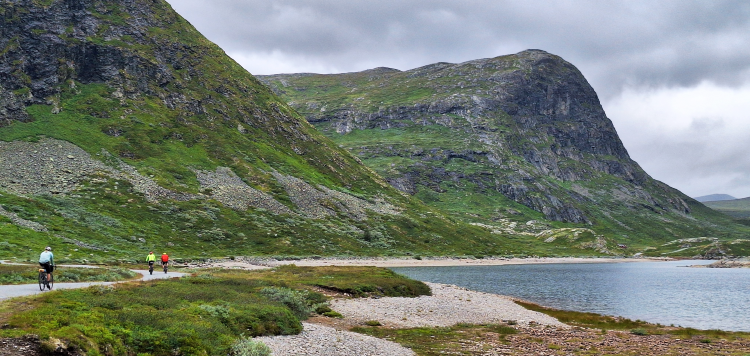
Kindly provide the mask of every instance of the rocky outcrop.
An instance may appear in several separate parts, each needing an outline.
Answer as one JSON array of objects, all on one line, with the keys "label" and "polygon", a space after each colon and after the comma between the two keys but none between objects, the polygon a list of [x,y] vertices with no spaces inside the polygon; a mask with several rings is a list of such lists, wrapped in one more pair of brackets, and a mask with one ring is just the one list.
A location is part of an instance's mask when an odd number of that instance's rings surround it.
[{"label": "rocky outcrop", "polygon": [[[597,195],[611,197],[611,192],[583,194],[566,187],[575,182],[588,182],[605,177],[613,177],[622,182],[622,193],[627,201],[645,205],[654,211],[672,210],[687,214],[691,210],[680,194],[669,192],[666,199],[650,194],[645,186],[656,183],[631,159],[606,115],[593,88],[573,65],[556,56],[540,50],[529,50],[517,54],[456,64],[438,63],[407,71],[379,70],[333,75],[274,75],[258,77],[283,96],[312,123],[334,138],[354,132],[396,129],[407,131],[417,128],[445,127],[444,137],[398,144],[350,144],[349,149],[363,159],[376,160],[380,157],[404,157],[409,164],[378,170],[395,188],[413,195],[422,187],[443,193],[442,182],[452,181],[457,185],[470,186],[470,192],[477,194],[493,190],[512,200],[542,213],[550,220],[591,224],[593,218],[585,207],[596,203]],[[347,87],[347,97],[338,97],[327,90],[326,85],[332,88]],[[317,90],[308,90],[314,81]]]}]

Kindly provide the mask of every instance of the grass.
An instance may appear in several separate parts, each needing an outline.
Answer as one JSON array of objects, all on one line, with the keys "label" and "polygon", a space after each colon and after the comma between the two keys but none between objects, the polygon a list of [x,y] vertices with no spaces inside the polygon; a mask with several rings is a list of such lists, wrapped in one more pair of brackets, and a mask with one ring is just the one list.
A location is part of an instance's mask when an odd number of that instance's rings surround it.
[{"label": "grass", "polygon": [[348,269],[333,267],[309,268],[301,269],[290,266],[264,271],[208,270],[187,278],[157,281],[128,283],[105,287],[101,286],[77,290],[51,291],[40,296],[6,301],[0,304],[0,321],[7,325],[0,330],[0,337],[16,337],[27,334],[38,334],[43,341],[59,339],[74,350],[80,350],[90,356],[109,355],[115,356],[140,354],[153,356],[182,355],[226,355],[237,342],[248,336],[297,334],[303,329],[300,320],[305,320],[313,306],[326,302],[326,297],[311,290],[319,286],[345,285],[355,290],[363,290],[373,286],[378,290],[409,291],[412,285],[421,283],[401,277],[392,276],[388,270],[374,268],[356,268]]},{"label": "grass", "polygon": [[[481,325],[461,324],[450,327],[395,329],[374,325],[353,327],[352,331],[393,341],[410,348],[419,356],[456,355],[475,355],[502,351],[511,354],[529,354],[534,353],[584,355],[639,355],[653,353],[650,347],[665,347],[679,354],[687,354],[706,355],[710,354],[745,355],[750,337],[750,333],[672,327],[595,314],[556,310],[529,303],[518,302],[524,307],[547,314],[576,327],[570,330],[552,329],[539,326],[528,328],[515,328],[510,322],[506,325]],[[712,344],[716,348],[704,349],[705,344]],[[518,335],[510,339],[506,339],[506,335]],[[614,329],[616,333],[607,333]],[[599,345],[606,345],[598,349]]]},{"label": "grass", "polygon": [[[121,268],[88,268],[64,267],[57,268],[54,272],[55,282],[59,283],[70,282],[85,282],[104,281],[109,282],[129,280],[140,276],[140,274]],[[0,264],[0,284],[4,285],[9,284],[28,284],[37,283],[39,266],[35,265],[10,265]]]},{"label": "grass", "polygon": [[411,349],[419,356],[428,356],[448,354],[469,355],[475,355],[470,351],[466,351],[466,347],[490,335],[502,339],[507,335],[517,334],[518,330],[510,326],[492,324],[482,325],[460,324],[455,326],[432,328],[427,327],[403,329],[391,329],[374,326],[370,327],[353,327],[352,331],[396,342]]},{"label": "grass", "polygon": [[396,297],[414,297],[422,295],[432,295],[429,288],[426,284],[402,276],[388,269],[371,267],[340,267],[336,266],[326,267],[300,267],[293,265],[285,265],[275,269],[272,279],[283,285],[299,288],[306,286],[313,286],[340,293],[345,293],[355,297],[383,296]]},{"label": "grass", "polygon": [[742,332],[729,332],[715,329],[703,330],[654,324],[639,320],[633,320],[625,318],[602,315],[593,313],[559,310],[521,301],[515,302],[527,309],[543,313],[556,318],[560,321],[569,325],[587,328],[591,329],[627,331],[634,335],[644,336],[647,335],[658,335],[667,334],[683,338],[691,338],[699,336],[703,338],[712,338],[716,339],[730,336],[742,338],[750,338],[750,333]]},{"label": "grass", "polygon": [[620,330],[643,329],[651,324],[639,320],[635,321],[625,318],[608,316],[592,313],[558,310],[541,306],[536,304],[520,301],[515,302],[527,309],[543,313],[551,316],[566,324],[594,329],[609,330]]}]

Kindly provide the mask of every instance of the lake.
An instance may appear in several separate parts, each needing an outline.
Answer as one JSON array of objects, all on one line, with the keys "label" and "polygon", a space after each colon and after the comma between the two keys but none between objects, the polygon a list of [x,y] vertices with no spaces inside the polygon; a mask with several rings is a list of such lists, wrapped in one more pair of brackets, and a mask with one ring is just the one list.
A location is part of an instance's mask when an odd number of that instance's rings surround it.
[{"label": "lake", "polygon": [[391,268],[397,273],[422,281],[457,285],[473,290],[511,296],[558,309],[613,315],[667,325],[676,325],[701,329],[718,329],[732,331],[750,331],[750,269],[686,268],[687,265],[707,264],[713,261],[672,261],[668,262],[646,262],[478,266],[442,267],[411,267]]}]

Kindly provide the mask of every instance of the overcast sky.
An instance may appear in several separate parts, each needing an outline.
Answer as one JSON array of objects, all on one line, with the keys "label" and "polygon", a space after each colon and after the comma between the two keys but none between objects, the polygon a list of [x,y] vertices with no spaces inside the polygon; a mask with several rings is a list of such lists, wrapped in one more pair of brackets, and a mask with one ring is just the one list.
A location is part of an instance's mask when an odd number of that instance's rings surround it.
[{"label": "overcast sky", "polygon": [[541,49],[560,56],[577,66],[591,83],[630,154],[650,175],[692,196],[724,192],[738,198],[750,196],[750,61],[750,1],[626,0],[622,1],[440,0],[321,0],[309,1],[275,0],[167,0],[178,12],[253,74],[295,73],[300,72],[333,73],[357,71],[383,66],[406,70],[440,61],[453,63],[514,53],[527,49]]}]

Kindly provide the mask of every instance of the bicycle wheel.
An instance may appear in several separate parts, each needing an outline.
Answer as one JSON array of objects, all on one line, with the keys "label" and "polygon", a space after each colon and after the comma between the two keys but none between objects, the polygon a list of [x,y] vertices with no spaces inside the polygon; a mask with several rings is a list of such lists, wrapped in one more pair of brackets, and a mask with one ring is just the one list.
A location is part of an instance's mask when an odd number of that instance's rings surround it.
[{"label": "bicycle wheel", "polygon": [[153,269],[154,271],[153,265],[150,265],[148,270],[150,275],[154,274],[153,273]]},{"label": "bicycle wheel", "polygon": [[164,265],[163,268],[165,274],[167,274],[168,266],[169,265]]},{"label": "bicycle wheel", "polygon": [[54,275],[52,274],[50,274],[49,280],[47,282],[47,286],[48,290],[51,290],[53,286],[54,282]]},{"label": "bicycle wheel", "polygon": [[43,291],[46,285],[46,272],[42,270],[40,270],[38,278],[40,291]]}]

